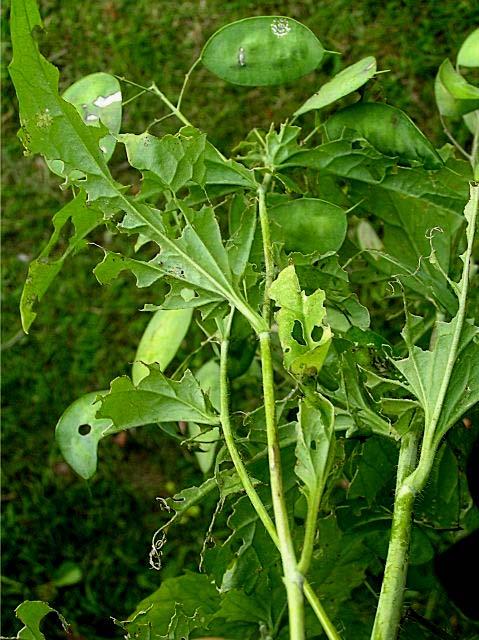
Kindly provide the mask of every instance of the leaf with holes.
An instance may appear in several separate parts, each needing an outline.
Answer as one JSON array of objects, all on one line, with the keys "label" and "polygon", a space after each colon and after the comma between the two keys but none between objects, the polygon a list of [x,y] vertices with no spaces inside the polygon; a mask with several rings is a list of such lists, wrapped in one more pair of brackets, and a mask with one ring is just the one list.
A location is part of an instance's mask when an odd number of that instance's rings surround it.
[{"label": "leaf with holes", "polygon": [[315,375],[320,371],[327,354],[332,336],[331,330],[324,322],[326,312],[324,307],[325,293],[319,289],[310,296],[301,291],[294,266],[292,265],[282,271],[270,287],[269,294],[279,308],[276,314],[285,365],[292,373],[299,374]]}]

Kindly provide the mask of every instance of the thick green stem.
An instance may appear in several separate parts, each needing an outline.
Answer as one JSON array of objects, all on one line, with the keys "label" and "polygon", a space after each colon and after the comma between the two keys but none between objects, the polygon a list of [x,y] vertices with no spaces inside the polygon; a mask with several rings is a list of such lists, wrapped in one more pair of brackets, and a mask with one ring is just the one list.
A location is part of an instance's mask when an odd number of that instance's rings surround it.
[{"label": "thick green stem", "polygon": [[287,592],[290,630],[290,640],[303,640],[305,636],[304,622],[303,577],[298,570],[296,557],[291,535],[283,488],[281,460],[275,410],[274,385],[269,333],[261,333],[260,338],[264,398],[270,479],[273,507],[281,557],[283,566],[285,584]]},{"label": "thick green stem", "polygon": [[404,590],[406,582],[412,521],[412,510],[415,497],[415,493],[405,481],[416,465],[419,437],[417,431],[413,430],[402,437],[399,459],[393,520],[383,582],[374,624],[371,640],[394,640],[397,636],[402,609]]},{"label": "thick green stem", "polygon": [[[291,640],[301,640],[305,639],[304,616],[303,576],[298,570],[297,561],[290,529],[283,487],[280,449],[276,418],[274,384],[269,330],[259,333],[261,355],[263,387],[270,479],[274,516],[278,537],[288,601],[290,636]],[[265,285],[263,307],[263,317],[269,328],[271,312],[271,304],[269,296],[269,290],[274,279],[274,263],[269,221],[265,200],[266,189],[271,179],[271,175],[267,174],[258,190],[259,214],[262,236],[265,265]]]},{"label": "thick green stem", "polygon": [[[228,322],[227,329],[222,339],[220,361],[220,420],[227,448],[243,487],[261,521],[271,538],[275,546],[280,549],[279,539],[275,526],[251,481],[244,463],[237,448],[231,426],[229,407],[229,387],[227,361],[228,363],[229,334],[232,318],[232,314]],[[342,640],[328,617],[312,588],[305,579],[303,583],[304,592],[310,604],[325,632],[328,640]]]}]

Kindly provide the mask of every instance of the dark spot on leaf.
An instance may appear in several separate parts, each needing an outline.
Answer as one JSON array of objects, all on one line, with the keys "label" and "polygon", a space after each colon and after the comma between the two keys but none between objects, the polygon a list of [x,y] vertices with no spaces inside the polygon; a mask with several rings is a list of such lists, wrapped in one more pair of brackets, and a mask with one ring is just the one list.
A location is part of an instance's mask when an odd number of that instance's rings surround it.
[{"label": "dark spot on leaf", "polygon": [[295,320],[291,334],[292,338],[299,344],[303,346],[306,346],[306,342],[304,338],[303,332],[303,328],[302,324],[299,320]]},{"label": "dark spot on leaf", "polygon": [[316,450],[317,448],[317,444],[315,440],[314,439],[311,443],[311,448],[312,450]]},{"label": "dark spot on leaf", "polygon": [[91,426],[88,424],[83,424],[78,427],[78,431],[80,435],[84,436],[88,435],[91,431]]}]

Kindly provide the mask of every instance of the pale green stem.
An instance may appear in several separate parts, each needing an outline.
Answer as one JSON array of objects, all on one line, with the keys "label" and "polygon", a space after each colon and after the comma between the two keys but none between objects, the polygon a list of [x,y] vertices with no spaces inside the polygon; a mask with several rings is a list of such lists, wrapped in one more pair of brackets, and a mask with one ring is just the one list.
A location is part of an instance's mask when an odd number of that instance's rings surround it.
[{"label": "pale green stem", "polygon": [[166,96],[155,84],[152,84],[151,91],[157,95],[165,104],[176,117],[187,126],[193,126],[187,118],[183,114]]},{"label": "pale green stem", "polygon": [[395,640],[398,632],[407,573],[411,530],[412,509],[415,497],[414,491],[404,482],[416,465],[419,436],[417,431],[413,429],[402,437],[399,458],[393,520],[384,576],[372,634],[370,640]]},{"label": "pale green stem", "polygon": [[415,467],[418,443],[413,446],[411,439],[415,437],[413,433],[404,436],[401,446],[393,521],[384,578],[371,640],[394,640],[397,636],[403,600],[403,595],[407,573],[407,560],[412,522],[412,509],[416,495],[424,488],[432,468],[436,451],[443,434],[436,433],[457,355],[465,318],[473,240],[479,201],[479,186],[471,186],[471,197],[470,201],[472,212],[467,231],[467,248],[463,258],[464,262],[461,280],[458,286],[459,299],[458,312],[454,319],[454,330],[447,362],[443,371],[437,371],[438,376],[442,376],[438,397],[432,414],[426,417],[419,461]]},{"label": "pale green stem", "polygon": [[322,482],[321,485],[316,487],[314,494],[308,502],[308,509],[305,526],[305,531],[302,551],[298,566],[298,571],[304,576],[307,572],[310,565],[313,553],[317,527],[317,521],[321,499],[323,493],[324,485]]},{"label": "pale green stem", "polygon": [[[275,526],[251,481],[244,463],[238,451],[231,427],[229,407],[229,387],[227,363],[228,359],[229,337],[229,332],[231,321],[231,316],[221,344],[220,369],[220,420],[227,448],[243,487],[261,521],[276,547],[280,549],[279,538]],[[305,595],[325,632],[328,640],[342,640],[328,617],[312,588],[305,579],[303,585]]]},{"label": "pale green stem", "polygon": [[[278,537],[288,601],[290,636],[291,640],[301,640],[305,639],[304,616],[303,577],[298,570],[296,556],[291,534],[284,494],[278,431],[276,419],[273,371],[270,342],[270,330],[259,333],[262,370],[263,386],[270,479],[274,516]],[[272,176],[268,173],[264,179],[263,184],[258,188],[259,214],[262,236],[265,265],[265,284],[263,308],[263,317],[269,328],[271,311],[271,304],[269,296],[269,290],[274,279],[274,264],[269,222],[265,199],[265,193]]]}]

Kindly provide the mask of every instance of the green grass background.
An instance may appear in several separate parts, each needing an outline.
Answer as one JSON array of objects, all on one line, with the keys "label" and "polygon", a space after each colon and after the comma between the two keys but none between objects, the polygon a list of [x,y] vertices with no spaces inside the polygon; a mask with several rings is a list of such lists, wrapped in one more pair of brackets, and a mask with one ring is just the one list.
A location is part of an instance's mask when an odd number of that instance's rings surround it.
[{"label": "green grass background", "polygon": [[[8,8],[4,5],[2,27],[3,228],[2,350],[3,368],[3,557],[2,578],[4,635],[14,634],[13,608],[24,599],[47,598],[74,624],[78,638],[97,639],[115,636],[109,616],[124,617],[141,598],[159,585],[160,576],[148,568],[149,539],[162,517],[154,499],[202,478],[191,455],[161,438],[155,430],[147,429],[131,435],[124,447],[112,438],[101,445],[99,471],[89,484],[76,477],[63,462],[53,439],[54,426],[65,407],[82,393],[107,387],[110,379],[127,372],[148,317],[138,312],[144,297],[127,277],[101,289],[90,272],[102,255],[94,247],[71,260],[42,303],[40,313],[28,336],[21,333],[18,306],[27,266],[50,236],[50,218],[68,198],[40,158],[25,158],[15,134],[18,126],[17,106],[6,69],[11,53],[8,35]],[[39,3],[47,31],[41,37],[42,52],[60,68],[62,89],[85,74],[103,70],[145,85],[154,80],[171,98],[177,97],[184,75],[209,36],[224,23],[250,15],[273,14],[288,15],[304,22],[319,36],[326,48],[343,54],[329,57],[321,69],[293,86],[256,89],[227,86],[201,68],[195,72],[182,107],[190,120],[210,134],[212,142],[228,150],[253,127],[282,121],[334,71],[367,55],[375,55],[381,69],[390,69],[372,87],[373,96],[405,109],[437,145],[445,142],[434,106],[433,85],[436,68],[446,56],[451,57],[479,17],[475,1],[400,0],[351,2],[346,0],[265,2],[205,0],[196,1],[100,0],[69,1],[45,0]],[[200,511],[170,539],[163,578],[195,564],[208,519]],[[122,130],[140,132],[165,110],[158,100],[149,96],[126,106]],[[58,587],[54,584],[70,567],[82,576],[73,586]],[[118,151],[113,160],[116,172],[124,171],[124,159]],[[159,136],[175,126],[171,118],[154,131]]]}]

